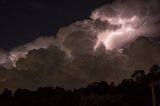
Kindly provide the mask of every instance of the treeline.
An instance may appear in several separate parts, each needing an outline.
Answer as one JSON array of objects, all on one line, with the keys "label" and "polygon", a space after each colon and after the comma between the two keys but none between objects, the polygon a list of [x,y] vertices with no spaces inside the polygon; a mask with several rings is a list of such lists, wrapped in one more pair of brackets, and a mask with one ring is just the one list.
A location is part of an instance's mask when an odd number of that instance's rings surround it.
[{"label": "treeline", "polygon": [[9,90],[8,89],[4,89],[2,93],[0,95],[0,106],[152,106],[152,98],[151,89],[149,86],[149,84],[155,81],[160,80],[160,67],[157,65],[153,65],[150,70],[147,74],[142,70],[137,70],[133,73],[131,78],[129,79],[125,79],[119,84],[115,86],[115,84],[113,83],[109,84],[104,81],[98,82],[93,83],[84,88],[82,88],[71,90],[65,90],[64,88],[58,87],[54,88],[50,87],[41,87],[36,90],[37,91],[32,91],[25,89],[18,89],[13,93]]}]

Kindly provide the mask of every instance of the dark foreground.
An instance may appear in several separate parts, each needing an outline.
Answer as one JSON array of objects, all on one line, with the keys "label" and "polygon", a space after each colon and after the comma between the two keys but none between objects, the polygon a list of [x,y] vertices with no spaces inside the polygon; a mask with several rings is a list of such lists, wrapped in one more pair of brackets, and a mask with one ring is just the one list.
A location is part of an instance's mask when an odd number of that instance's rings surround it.
[{"label": "dark foreground", "polygon": [[[17,89],[13,94],[10,90],[6,89],[0,94],[0,106],[152,106],[152,98],[151,89],[149,86],[149,84],[155,81],[160,80],[160,67],[157,65],[155,65],[151,68],[149,73],[145,74],[143,70],[138,70],[133,73],[131,78],[129,79],[124,79],[120,84],[115,86],[114,83],[108,84],[107,83],[103,81],[90,84],[85,88],[76,89],[71,91],[72,90],[66,90],[62,88],[58,87],[55,88],[49,87],[38,88],[36,91],[31,91],[24,89]],[[157,106],[159,106],[160,97],[160,93],[157,89],[156,94],[156,95],[157,103],[156,101]]]}]

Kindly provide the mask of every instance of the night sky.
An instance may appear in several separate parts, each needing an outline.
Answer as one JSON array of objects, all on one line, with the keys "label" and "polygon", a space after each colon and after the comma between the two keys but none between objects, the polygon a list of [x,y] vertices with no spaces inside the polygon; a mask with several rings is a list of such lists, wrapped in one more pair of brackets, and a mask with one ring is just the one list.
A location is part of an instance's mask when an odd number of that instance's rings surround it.
[{"label": "night sky", "polygon": [[56,36],[57,30],[61,27],[66,26],[78,20],[83,20],[89,18],[90,15],[92,11],[93,10],[104,4],[111,3],[112,0],[0,0],[0,48],[8,51],[15,47],[25,43],[30,42],[36,39],[37,37],[42,36]]},{"label": "night sky", "polygon": [[0,91],[4,88],[9,88],[14,90],[20,88],[34,89],[41,86],[60,86],[69,89],[79,88],[87,85],[90,83],[100,81],[105,81],[109,83],[113,82],[117,84],[126,78],[130,78],[132,73],[136,70],[144,70],[146,74],[152,65],[156,64],[160,65],[160,35],[160,0],[84,0],[0,0]]}]

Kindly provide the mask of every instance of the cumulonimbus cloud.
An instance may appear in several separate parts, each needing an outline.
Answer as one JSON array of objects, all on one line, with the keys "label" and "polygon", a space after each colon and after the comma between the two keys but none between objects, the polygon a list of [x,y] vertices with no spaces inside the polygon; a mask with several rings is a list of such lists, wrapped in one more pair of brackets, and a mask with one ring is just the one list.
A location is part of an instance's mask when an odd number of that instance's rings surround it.
[{"label": "cumulonimbus cloud", "polygon": [[58,85],[67,88],[73,88],[83,86],[91,82],[96,81],[104,80],[110,82],[114,81],[118,83],[121,80],[130,76],[133,71],[139,69],[148,70],[151,65],[156,64],[160,64],[160,47],[159,43],[155,41],[144,37],[159,37],[160,17],[160,13],[159,0],[141,0],[137,1],[131,0],[118,0],[112,4],[108,4],[97,9],[92,12],[91,19],[86,20],[82,21],[78,21],[74,23],[69,26],[64,27],[59,30],[56,37],[42,37],[38,38],[34,41],[18,47],[13,48],[13,50],[9,52],[0,52],[0,64],[10,69],[4,69],[7,71],[1,71],[5,68],[0,69],[0,88],[8,87],[14,89],[18,87],[25,88],[35,88],[39,86],[53,86]]}]

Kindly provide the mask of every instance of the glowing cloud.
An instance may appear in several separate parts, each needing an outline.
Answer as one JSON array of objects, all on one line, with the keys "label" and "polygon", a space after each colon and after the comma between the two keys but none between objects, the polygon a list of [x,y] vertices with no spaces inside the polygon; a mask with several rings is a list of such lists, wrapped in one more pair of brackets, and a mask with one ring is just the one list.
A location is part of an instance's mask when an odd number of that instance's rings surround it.
[{"label": "glowing cloud", "polygon": [[[101,7],[95,10],[91,15],[91,19],[87,19],[83,21],[78,21],[68,26],[60,28],[55,39],[52,35],[52,37],[42,37],[38,38],[34,41],[18,47],[13,48],[13,50],[9,52],[1,51],[0,49],[0,65],[8,68],[12,67],[14,69],[4,70],[4,68],[0,69],[0,89],[7,87],[8,88],[15,88],[19,87],[26,88],[36,88],[40,86],[47,86],[54,85],[61,86],[67,88],[73,88],[82,86],[87,84],[91,82],[104,80],[109,82],[113,81],[118,83],[121,80],[130,76],[133,71],[141,69],[148,70],[151,65],[156,64],[160,64],[160,45],[155,41],[144,37],[157,37],[160,33],[160,0],[116,0],[113,4],[109,4]],[[13,67],[13,63],[16,67]]]},{"label": "glowing cloud", "polygon": [[110,18],[104,17],[106,18],[102,20],[108,21],[111,24],[116,26],[120,26],[116,28],[118,29],[113,29],[104,31],[99,33],[98,36],[98,40],[96,46],[95,44],[95,48],[97,48],[101,42],[106,46],[106,49],[111,49],[116,48],[115,41],[114,41],[117,37],[120,41],[121,37],[123,40],[121,40],[121,44],[122,43],[126,40],[128,41],[130,38],[131,40],[132,34],[136,29],[135,30],[136,25],[135,23],[137,22],[138,18],[137,16],[134,16],[130,19],[124,19],[120,17],[116,18]]},{"label": "glowing cloud", "polygon": [[[141,36],[143,36],[152,37],[157,36],[157,32],[159,32],[158,26],[160,26],[159,22],[160,18],[159,8],[156,3],[158,3],[158,1],[156,0],[154,0],[154,2],[150,0],[147,0],[147,2],[142,0],[137,1],[129,0],[123,1],[125,0],[120,0],[111,5],[102,6],[101,8],[97,9],[92,13],[91,18],[94,21],[99,20],[106,23],[110,25],[104,30],[98,32],[98,39],[96,44],[94,48],[95,49],[102,43],[105,45],[106,49],[120,49],[127,44],[132,42],[137,38]],[[113,27],[114,25],[114,28],[110,28]]]},{"label": "glowing cloud", "polygon": [[113,3],[114,4],[109,4],[101,7],[92,12],[91,16],[89,17],[92,19],[87,19],[82,21],[78,21],[68,26],[60,28],[55,39],[53,36],[47,37],[40,37],[38,38],[34,41],[18,47],[12,48],[14,49],[7,54],[6,53],[7,58],[4,58],[0,60],[3,64],[8,62],[8,59],[12,62],[14,66],[17,61],[21,58],[25,58],[29,51],[36,49],[37,50],[41,48],[47,49],[50,46],[54,46],[58,47],[65,52],[68,56],[69,57],[75,57],[79,55],[87,53],[88,54],[93,54],[94,51],[99,50],[97,49],[102,43],[105,47],[105,48],[109,50],[118,49],[122,50],[125,46],[126,47],[136,39],[139,37],[143,36],[148,37],[155,37],[159,36],[160,30],[159,31],[160,23],[160,6],[159,8],[160,1],[158,0],[137,0],[139,1],[131,0],[118,0]]}]

